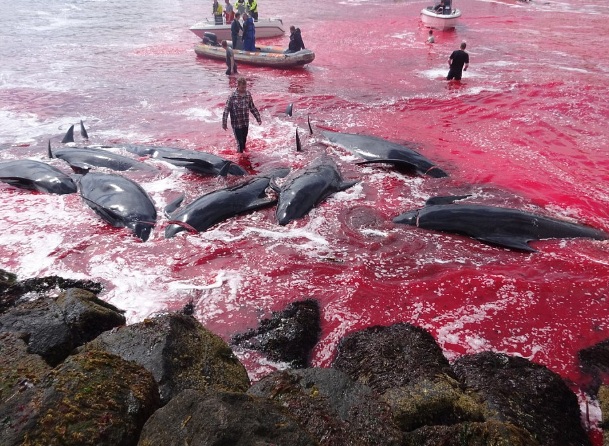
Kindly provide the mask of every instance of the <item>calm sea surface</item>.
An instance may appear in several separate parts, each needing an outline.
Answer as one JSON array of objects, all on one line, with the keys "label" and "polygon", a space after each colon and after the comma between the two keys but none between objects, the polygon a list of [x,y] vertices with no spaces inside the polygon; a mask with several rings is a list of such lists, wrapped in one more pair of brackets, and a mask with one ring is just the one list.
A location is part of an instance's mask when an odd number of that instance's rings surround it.
[{"label": "calm sea surface", "polygon": [[[0,0],[0,161],[25,158],[43,160],[68,172],[65,162],[46,158],[47,142],[56,148],[68,127],[83,120],[93,143],[163,145],[211,152],[237,162],[253,174],[276,166],[302,167],[325,152],[336,160],[345,178],[359,181],[355,187],[332,196],[305,218],[283,227],[276,224],[273,208],[232,219],[198,235],[184,233],[165,241],[163,206],[184,191],[187,203],[212,190],[236,183],[236,178],[204,178],[156,160],[146,160],[158,170],[152,174],[126,173],[149,192],[161,215],[149,241],[142,243],[126,230],[112,228],[97,217],[77,195],[59,196],[31,193],[0,183],[0,266],[24,278],[49,275],[98,280],[106,285],[102,298],[126,310],[131,323],[158,312],[179,309],[192,298],[197,319],[226,340],[294,301],[313,296],[321,303],[323,334],[312,358],[315,366],[330,366],[339,338],[356,329],[405,321],[430,330],[451,360],[463,354],[489,350],[524,356],[563,375],[577,392],[582,382],[576,359],[577,351],[609,337],[609,243],[589,240],[552,240],[533,243],[540,252],[529,255],[489,246],[463,237],[392,224],[393,216],[422,206],[426,199],[435,195],[472,194],[471,202],[512,207],[580,222],[609,232],[608,81],[609,6],[604,0],[520,1],[456,0],[464,15],[455,31],[436,33],[436,44],[429,46],[418,14],[427,1],[260,1],[260,17],[278,17],[301,28],[306,46],[317,53],[313,65],[294,71],[241,66],[264,122],[250,128],[249,153],[237,155],[231,133],[221,130],[222,105],[235,86],[221,62],[197,58],[192,48],[199,40],[187,27],[210,14],[212,1]],[[383,165],[360,166],[345,150],[325,145],[319,128],[372,135],[412,145],[450,174],[448,178],[411,177]],[[461,84],[446,84],[447,58],[465,39],[472,62]],[[279,366],[249,352],[238,352],[254,380]],[[301,134],[304,152],[295,152],[295,129]],[[265,42],[287,46],[287,36]],[[283,114],[288,103],[294,103],[294,117]],[[316,131],[308,136],[307,116]]]}]

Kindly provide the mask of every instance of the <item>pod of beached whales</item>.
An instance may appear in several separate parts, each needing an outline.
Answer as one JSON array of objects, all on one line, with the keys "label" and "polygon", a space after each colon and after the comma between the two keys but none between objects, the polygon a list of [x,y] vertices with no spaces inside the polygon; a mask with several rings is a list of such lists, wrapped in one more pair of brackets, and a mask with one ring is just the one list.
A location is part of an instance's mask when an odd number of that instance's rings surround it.
[{"label": "pod of beached whales", "polygon": [[[53,150],[49,141],[48,157],[65,160],[77,175],[71,176],[43,162],[31,160],[0,161],[0,180],[14,186],[46,193],[65,194],[79,192],[83,200],[104,220],[114,227],[127,227],[144,242],[148,239],[157,222],[157,211],[151,198],[140,185],[121,175],[88,171],[100,167],[116,171],[137,170],[150,171],[155,169],[147,164],[100,148],[74,147]],[[169,222],[165,228],[165,237],[170,238],[183,231],[202,232],[234,216],[275,205],[277,223],[283,225],[305,216],[330,195],[347,189],[358,182],[343,180],[340,171],[331,157],[323,154],[301,169],[291,172],[289,168],[281,168],[246,178],[240,183],[205,194],[182,208],[183,194],[164,209]],[[609,240],[609,234],[587,226],[514,209],[472,204],[454,204],[469,196],[432,197],[422,209],[408,211],[394,218],[394,222],[426,229],[465,235],[489,244],[520,251],[534,252],[529,242],[543,239],[564,238],[590,238],[598,240]],[[322,131],[326,144],[339,146],[364,160],[357,164],[383,163],[393,165],[410,173],[438,178],[449,176],[441,168],[411,148],[376,137],[328,131]],[[119,146],[139,156],[150,156],[203,175],[226,176],[246,176],[247,172],[239,165],[215,155],[198,151],[164,147],[133,145]],[[61,143],[74,143],[72,125]],[[88,140],[88,135],[81,120],[81,136]],[[296,130],[297,151],[303,150]]]}]

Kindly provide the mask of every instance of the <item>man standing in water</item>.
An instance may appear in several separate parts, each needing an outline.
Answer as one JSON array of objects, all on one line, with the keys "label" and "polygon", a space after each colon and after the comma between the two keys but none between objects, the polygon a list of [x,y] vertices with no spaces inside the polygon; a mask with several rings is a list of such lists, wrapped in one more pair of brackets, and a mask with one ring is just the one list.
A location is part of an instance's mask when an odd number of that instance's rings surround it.
[{"label": "man standing in water", "polygon": [[236,61],[235,63],[233,48],[230,46],[228,46],[228,42],[224,39],[221,43],[221,46],[225,49],[226,53],[226,62],[227,66],[226,75],[238,74]]},{"label": "man standing in water", "polygon": [[253,114],[259,125],[262,123],[259,112],[254,104],[251,94],[247,89],[246,78],[240,77],[237,82],[237,89],[227,99],[223,114],[222,123],[223,130],[227,130],[227,118],[230,113],[231,124],[238,146],[237,152],[241,153],[245,151],[247,138],[249,127],[249,111]]},{"label": "man standing in water", "polygon": [[450,68],[446,79],[449,80],[455,79],[456,80],[461,80],[462,75],[462,71],[467,71],[469,63],[469,54],[464,51],[466,47],[466,42],[462,42],[459,50],[453,51],[448,61],[449,66]]}]

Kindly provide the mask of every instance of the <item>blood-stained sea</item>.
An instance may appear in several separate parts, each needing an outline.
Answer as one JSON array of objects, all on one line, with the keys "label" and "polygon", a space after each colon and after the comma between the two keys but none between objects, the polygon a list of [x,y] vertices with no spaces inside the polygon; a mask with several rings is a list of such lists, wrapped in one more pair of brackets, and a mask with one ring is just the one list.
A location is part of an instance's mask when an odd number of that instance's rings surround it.
[{"label": "blood-stained sea", "polygon": [[[301,28],[305,45],[316,53],[315,62],[300,70],[284,70],[239,66],[263,118],[263,125],[251,125],[247,152],[236,154],[233,136],[221,128],[223,106],[237,79],[226,77],[224,63],[195,57],[197,38],[187,27],[210,14],[211,4],[190,0],[123,2],[111,0],[0,1],[0,161],[26,158],[44,161],[69,173],[63,160],[47,159],[47,143],[57,148],[69,125],[76,124],[76,144],[80,119],[87,128],[91,144],[107,144],[114,153],[135,156],[121,147],[127,144],[157,145],[205,151],[230,159],[253,174],[284,166],[297,170],[323,155],[333,157],[345,179],[358,181],[354,187],[332,195],[303,218],[279,227],[272,208],[236,217],[199,234],[183,233],[165,240],[163,207],[183,192],[187,203],[210,191],[237,183],[239,177],[204,177],[156,159],[139,158],[155,168],[151,173],[124,172],[148,191],[161,215],[149,240],[143,243],[125,229],[113,228],[99,218],[77,194],[60,196],[30,192],[0,183],[0,267],[17,273],[20,278],[52,275],[101,281],[106,286],[100,297],[126,310],[129,322],[137,322],[155,313],[179,309],[192,299],[197,319],[227,340],[294,301],[312,297],[321,303],[323,333],[311,359],[314,366],[329,366],[341,336],[371,325],[410,322],[431,331],[449,359],[487,349],[526,357],[559,373],[577,390],[584,383],[577,364],[577,351],[609,337],[609,243],[584,239],[533,241],[536,253],[521,253],[483,244],[471,238],[393,224],[395,215],[421,207],[432,196],[470,194],[468,202],[516,208],[581,223],[609,232],[608,59],[602,52],[609,42],[609,5],[600,0],[520,1],[457,0],[463,18],[453,31],[435,31],[436,44],[426,44],[427,33],[418,16],[426,1],[261,1],[260,12]],[[324,140],[321,129],[376,136],[413,147],[448,173],[446,178],[408,175],[388,165],[361,165],[353,154]],[[448,56],[465,40],[472,63],[460,83],[445,82]],[[237,351],[254,380],[281,366],[248,351]],[[296,152],[295,131],[299,132],[304,151]],[[287,46],[287,35],[266,42]],[[294,103],[292,117],[284,114],[289,103]],[[596,403],[588,401],[594,419]]]}]

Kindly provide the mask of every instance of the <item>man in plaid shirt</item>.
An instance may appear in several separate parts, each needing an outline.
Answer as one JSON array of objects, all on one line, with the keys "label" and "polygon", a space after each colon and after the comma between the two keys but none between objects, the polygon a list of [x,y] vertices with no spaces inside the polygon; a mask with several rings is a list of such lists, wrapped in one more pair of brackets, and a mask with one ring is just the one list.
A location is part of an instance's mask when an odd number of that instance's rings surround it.
[{"label": "man in plaid shirt", "polygon": [[262,123],[260,115],[258,110],[254,104],[251,94],[247,91],[246,78],[240,77],[237,82],[237,89],[228,98],[223,112],[222,125],[223,129],[227,131],[227,122],[228,116],[230,113],[231,123],[238,145],[238,152],[242,153],[245,149],[249,126],[249,111],[253,114],[259,125]]}]

